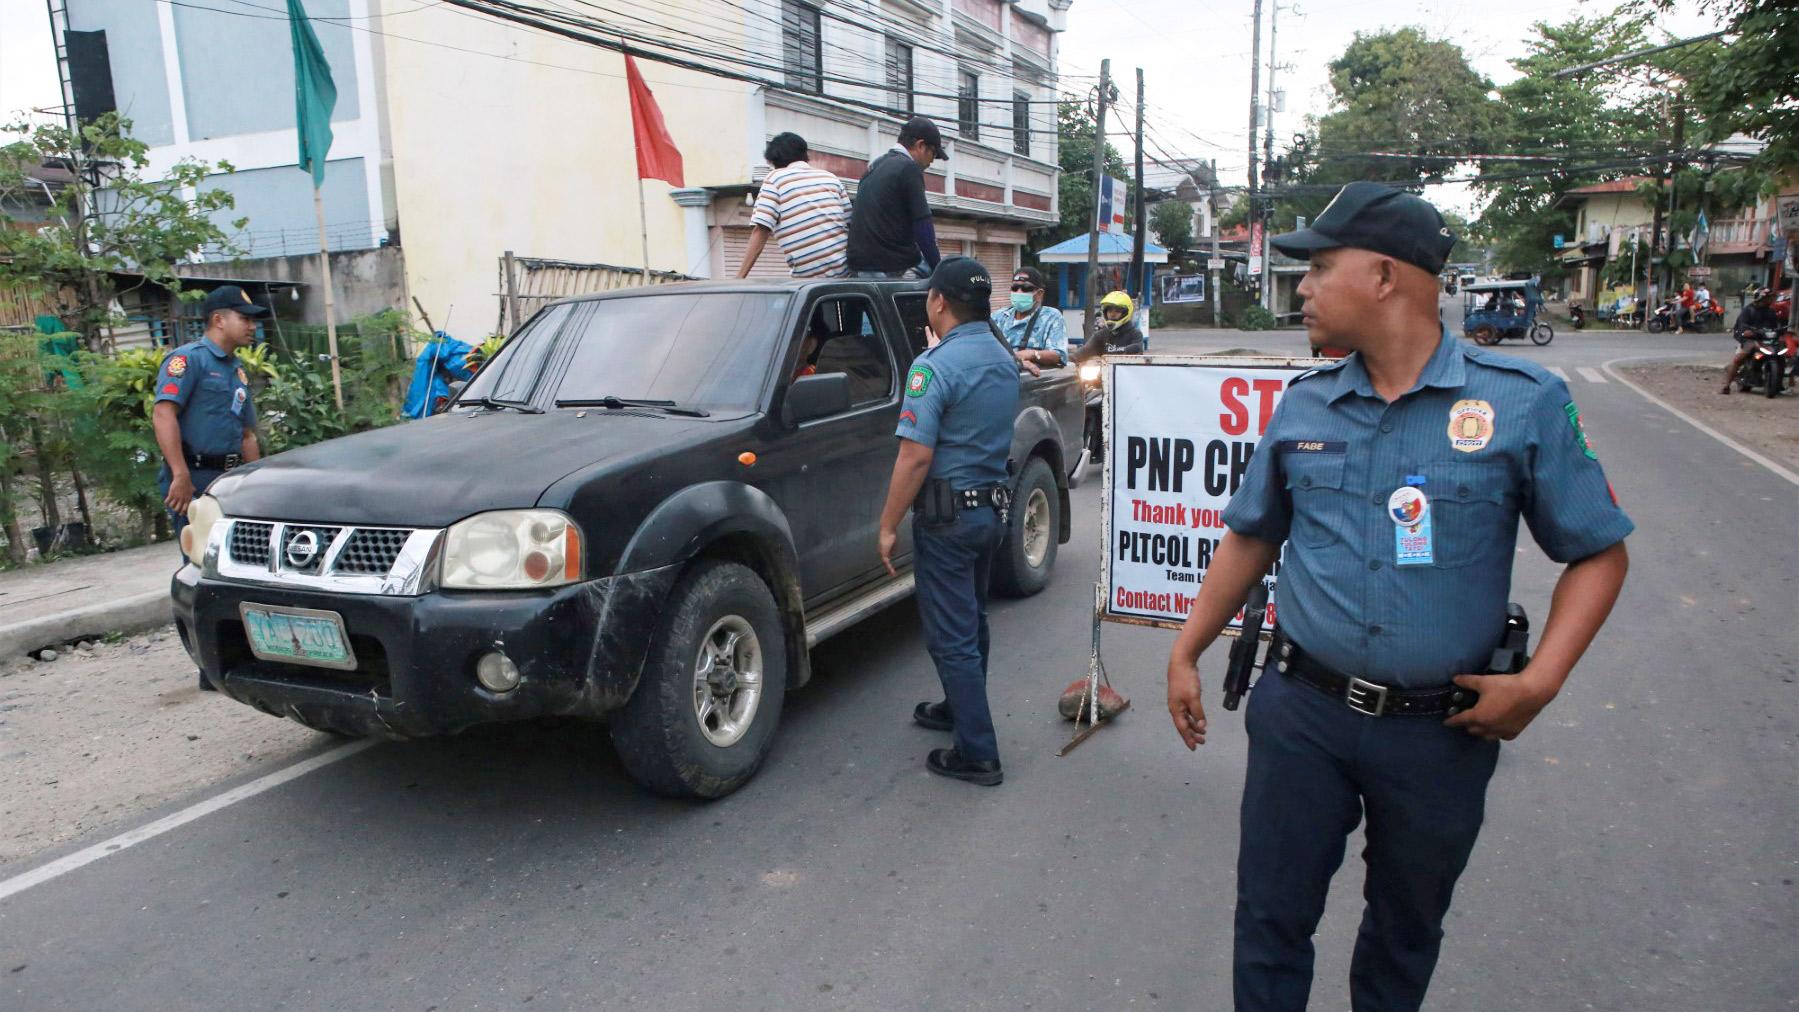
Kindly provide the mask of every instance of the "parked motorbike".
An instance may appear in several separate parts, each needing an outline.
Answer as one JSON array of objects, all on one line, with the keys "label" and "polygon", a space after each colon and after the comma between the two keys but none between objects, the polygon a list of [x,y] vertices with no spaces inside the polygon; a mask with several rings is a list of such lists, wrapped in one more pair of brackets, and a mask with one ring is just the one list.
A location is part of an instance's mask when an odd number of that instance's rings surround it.
[{"label": "parked motorbike", "polygon": [[1584,328],[1586,318],[1584,309],[1580,303],[1576,302],[1571,302],[1569,306],[1569,313],[1572,327],[1576,330],[1580,330]]},{"label": "parked motorbike", "polygon": [[1784,331],[1771,328],[1754,328],[1743,333],[1739,339],[1752,345],[1751,355],[1739,367],[1735,378],[1739,391],[1746,392],[1759,386],[1767,397],[1772,398],[1782,393],[1786,375],[1792,372],[1794,365],[1792,353],[1786,340]]},{"label": "parked motorbike", "polygon": [[1692,315],[1692,319],[1687,323],[1688,328],[1704,332],[1724,329],[1726,312],[1722,303],[1712,300],[1695,306]]}]

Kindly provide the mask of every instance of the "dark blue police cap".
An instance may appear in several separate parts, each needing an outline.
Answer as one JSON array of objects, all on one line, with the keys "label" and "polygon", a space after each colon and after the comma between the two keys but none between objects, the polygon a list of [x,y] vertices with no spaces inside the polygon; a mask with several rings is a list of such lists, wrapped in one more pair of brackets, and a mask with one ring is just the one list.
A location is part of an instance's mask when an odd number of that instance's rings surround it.
[{"label": "dark blue police cap", "polygon": [[1271,237],[1270,243],[1276,250],[1298,259],[1308,259],[1313,251],[1345,247],[1370,250],[1413,265],[1433,274],[1441,273],[1456,239],[1435,207],[1418,196],[1379,183],[1360,181],[1347,184],[1308,228]]},{"label": "dark blue police cap", "polygon": [[953,301],[964,304],[984,303],[990,300],[992,292],[992,284],[989,270],[977,260],[967,257],[949,257],[941,260],[926,283],[927,291],[940,291]]},{"label": "dark blue police cap", "polygon": [[202,303],[201,312],[202,319],[209,318],[213,312],[221,310],[232,310],[255,319],[267,318],[273,314],[269,309],[254,302],[246,291],[237,285],[224,285],[210,292]]}]

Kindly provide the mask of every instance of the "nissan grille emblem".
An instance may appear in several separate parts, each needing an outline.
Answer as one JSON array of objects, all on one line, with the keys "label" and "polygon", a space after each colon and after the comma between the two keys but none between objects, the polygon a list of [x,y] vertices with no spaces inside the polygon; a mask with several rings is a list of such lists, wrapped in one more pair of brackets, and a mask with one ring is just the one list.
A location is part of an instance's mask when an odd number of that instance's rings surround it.
[{"label": "nissan grille emblem", "polygon": [[304,530],[293,536],[289,542],[285,552],[287,563],[296,568],[305,568],[311,564],[316,556],[319,548],[318,537],[314,531]]}]

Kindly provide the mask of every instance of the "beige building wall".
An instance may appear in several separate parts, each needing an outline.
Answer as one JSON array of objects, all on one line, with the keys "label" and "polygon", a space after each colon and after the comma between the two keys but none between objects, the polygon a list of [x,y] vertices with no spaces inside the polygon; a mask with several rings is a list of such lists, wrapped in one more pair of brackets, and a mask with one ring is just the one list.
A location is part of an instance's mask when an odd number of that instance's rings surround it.
[{"label": "beige building wall", "polygon": [[[464,339],[476,340],[497,326],[498,260],[506,249],[523,256],[637,267],[643,260],[632,128],[622,55],[445,7],[420,7],[416,0],[380,0],[390,17],[382,30],[401,32],[414,41],[390,41],[383,48],[383,83],[390,135],[391,185],[406,262],[408,289],[440,324],[457,307],[449,328]],[[742,144],[751,86],[641,60],[637,65],[653,92],[683,160],[689,187],[741,178],[748,156]],[[682,209],[671,199],[667,182],[644,181],[651,269],[687,273],[703,265],[689,264]],[[665,0],[669,9],[712,10],[703,0]]]}]

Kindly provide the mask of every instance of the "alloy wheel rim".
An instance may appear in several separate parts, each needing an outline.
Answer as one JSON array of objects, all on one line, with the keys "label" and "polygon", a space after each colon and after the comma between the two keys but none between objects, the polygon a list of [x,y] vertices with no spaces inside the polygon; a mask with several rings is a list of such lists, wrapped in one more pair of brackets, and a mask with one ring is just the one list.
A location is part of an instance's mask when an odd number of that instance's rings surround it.
[{"label": "alloy wheel rim", "polygon": [[743,739],[754,721],[763,692],[764,660],[759,638],[748,621],[739,615],[727,615],[716,621],[701,641],[694,666],[694,712],[703,736],[716,747],[728,747]]}]

